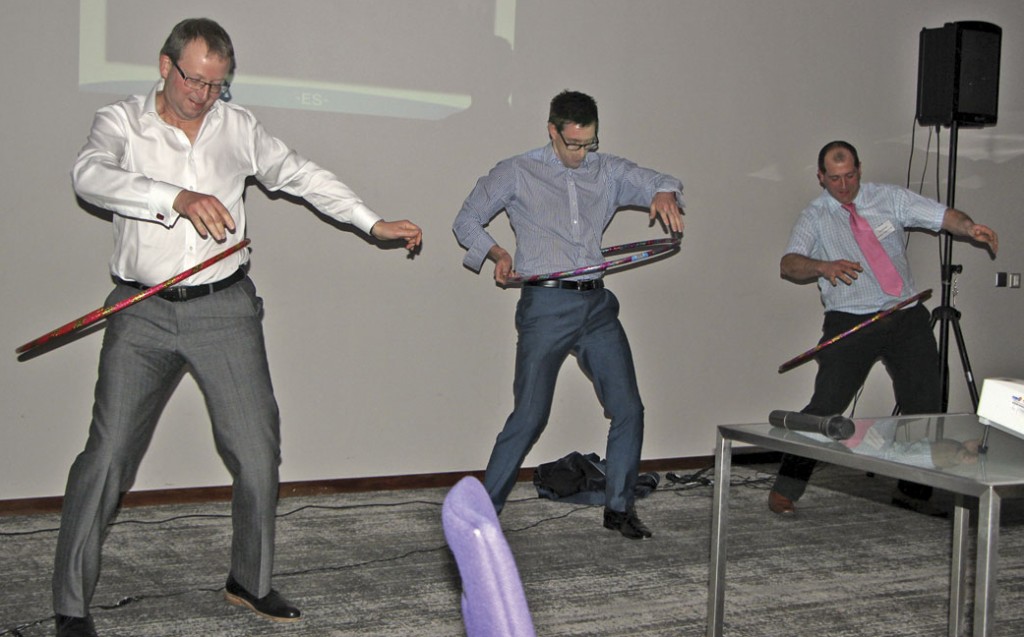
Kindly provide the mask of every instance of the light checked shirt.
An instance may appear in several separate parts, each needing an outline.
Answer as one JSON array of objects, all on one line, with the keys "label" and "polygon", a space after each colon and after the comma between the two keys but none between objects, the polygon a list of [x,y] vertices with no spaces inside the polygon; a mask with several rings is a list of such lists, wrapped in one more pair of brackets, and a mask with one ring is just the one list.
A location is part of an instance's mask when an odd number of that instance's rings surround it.
[{"label": "light checked shirt", "polygon": [[890,307],[917,294],[906,255],[907,229],[912,227],[940,231],[946,206],[904,188],[887,184],[862,183],[854,202],[858,214],[868,221],[904,282],[900,297],[894,297],[883,292],[853,236],[849,222],[849,214],[826,190],[801,213],[794,226],[785,253],[793,253],[817,260],[832,261],[843,259],[861,263],[864,269],[850,286],[840,281],[834,286],[824,277],[819,278],[818,285],[825,310],[861,314],[872,314]]}]

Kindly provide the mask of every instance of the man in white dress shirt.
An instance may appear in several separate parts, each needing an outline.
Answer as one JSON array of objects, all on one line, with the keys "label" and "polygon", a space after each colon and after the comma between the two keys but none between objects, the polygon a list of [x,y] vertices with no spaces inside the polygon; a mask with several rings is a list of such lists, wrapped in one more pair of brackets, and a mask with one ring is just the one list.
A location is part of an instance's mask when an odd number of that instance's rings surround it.
[{"label": "man in white dress shirt", "polygon": [[[131,486],[164,404],[187,366],[204,394],[217,450],[233,478],[231,565],[225,593],[228,600],[276,621],[297,621],[302,613],[271,587],[280,448],[279,416],[271,382],[261,323],[261,302],[247,273],[248,253],[242,249],[176,286],[110,317],[105,331],[88,442],[70,469],[56,554],[53,593],[58,637],[97,635],[88,609],[99,577],[101,542],[122,496]],[[160,80],[148,95],[137,95],[100,109],[72,171],[74,190],[83,200],[112,212],[115,246],[110,266],[116,285],[106,302],[112,305],[240,243],[246,235],[245,180],[253,175],[267,188],[305,198],[321,212],[381,240],[402,240],[410,251],[421,243],[421,229],[409,221],[384,222],[333,174],[302,157],[267,132],[249,110],[225,101],[236,62],[230,37],[215,21],[191,18],[176,25],[159,53]]]}]

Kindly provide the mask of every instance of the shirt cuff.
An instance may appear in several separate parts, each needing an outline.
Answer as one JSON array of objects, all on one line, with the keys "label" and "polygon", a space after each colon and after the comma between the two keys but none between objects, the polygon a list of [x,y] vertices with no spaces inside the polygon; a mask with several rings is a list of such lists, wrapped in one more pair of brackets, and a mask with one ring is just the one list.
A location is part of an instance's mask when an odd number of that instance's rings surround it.
[{"label": "shirt cuff", "polygon": [[364,204],[358,203],[353,206],[351,213],[351,224],[358,228],[367,234],[371,236],[371,228],[379,221],[384,220]]},{"label": "shirt cuff", "polygon": [[463,260],[464,265],[473,271],[479,273],[485,261],[490,250],[497,243],[485,235],[477,243],[469,248]]},{"label": "shirt cuff", "polygon": [[173,208],[174,200],[183,189],[177,186],[161,182],[154,181],[151,186],[149,201],[149,210],[154,220],[168,228],[172,227],[180,216]]}]

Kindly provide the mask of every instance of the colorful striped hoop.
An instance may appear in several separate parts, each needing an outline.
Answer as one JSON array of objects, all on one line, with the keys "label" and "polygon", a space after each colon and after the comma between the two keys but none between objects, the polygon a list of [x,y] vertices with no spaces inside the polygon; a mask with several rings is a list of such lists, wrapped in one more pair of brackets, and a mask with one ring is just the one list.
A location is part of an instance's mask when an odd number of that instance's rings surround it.
[{"label": "colorful striped hoop", "polygon": [[624,253],[637,253],[627,256],[610,259],[598,264],[590,265],[575,269],[536,275],[508,277],[508,285],[522,284],[581,276],[648,261],[658,256],[666,256],[679,250],[681,238],[664,238],[616,245],[602,249],[602,255],[606,256]]}]

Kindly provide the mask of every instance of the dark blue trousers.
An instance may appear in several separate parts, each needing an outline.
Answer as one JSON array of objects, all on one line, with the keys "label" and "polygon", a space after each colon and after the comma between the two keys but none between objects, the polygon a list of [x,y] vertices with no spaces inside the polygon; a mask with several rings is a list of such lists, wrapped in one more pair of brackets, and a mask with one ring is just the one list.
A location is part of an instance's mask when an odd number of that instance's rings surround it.
[{"label": "dark blue trousers", "polygon": [[484,485],[499,513],[513,487],[523,462],[547,424],[559,370],[568,356],[573,353],[593,385],[606,414],[611,421],[606,450],[606,507],[621,512],[632,506],[640,459],[644,424],[644,410],[639,393],[632,356],[626,335],[618,318],[619,304],[614,294],[605,289],[582,291],[527,286],[523,288],[516,312],[518,337],[514,386],[514,408],[497,438],[485,472]]}]

